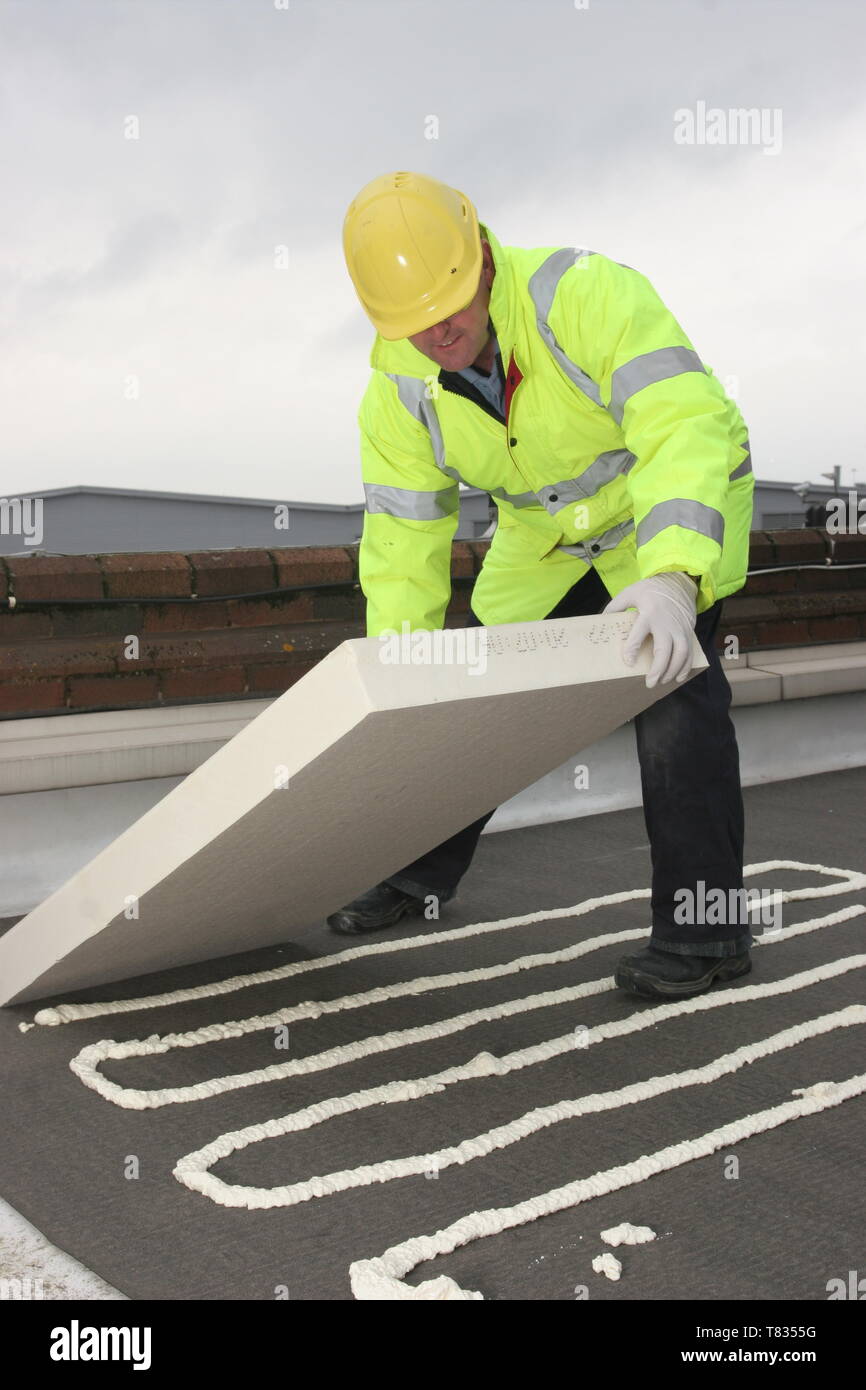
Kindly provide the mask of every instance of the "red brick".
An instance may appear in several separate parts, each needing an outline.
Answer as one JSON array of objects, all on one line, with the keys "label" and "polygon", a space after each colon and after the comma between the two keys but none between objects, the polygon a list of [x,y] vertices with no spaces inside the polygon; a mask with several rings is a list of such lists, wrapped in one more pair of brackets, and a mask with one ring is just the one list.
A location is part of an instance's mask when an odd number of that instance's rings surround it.
[{"label": "red brick", "polygon": [[73,676],[68,679],[70,708],[78,709],[93,708],[110,709],[143,705],[153,705],[158,703],[158,681],[156,676],[151,674],[136,674],[127,676],[93,677]]},{"label": "red brick", "polygon": [[83,639],[98,636],[114,635],[119,637],[142,632],[143,616],[141,609],[131,604],[97,606],[84,605],[69,607],[51,607],[51,617],[54,638],[78,637]]},{"label": "red brick", "polygon": [[192,591],[192,570],[185,555],[174,553],[148,553],[108,554],[99,557],[104,577],[107,596],[118,598],[139,598],[189,595]]},{"label": "red brick", "polygon": [[831,536],[834,564],[846,564],[866,560],[866,535],[849,533]]},{"label": "red brick", "polygon": [[191,637],[185,638],[149,638],[139,643],[139,657],[137,661],[123,659],[119,664],[119,669],[146,670],[183,669],[189,667],[201,667],[206,661],[204,640],[201,636]]},{"label": "red brick", "polygon": [[800,593],[789,595],[780,595],[776,600],[779,618],[792,620],[800,618],[807,619],[830,615],[836,612],[840,596],[837,591],[825,592]]},{"label": "red brick", "polygon": [[[277,596],[271,599],[247,600],[229,600],[226,605],[228,613],[228,622],[232,627],[273,626],[283,621],[303,621],[312,619],[314,615],[314,597],[308,594]],[[316,595],[316,599],[324,596]]]},{"label": "red brick", "polygon": [[835,605],[837,612],[845,614],[853,612],[858,613],[863,612],[866,607],[866,592],[860,587],[844,590],[835,594]]},{"label": "red brick", "polygon": [[451,600],[448,606],[448,612],[464,614],[468,613],[470,609],[471,591],[469,588],[453,590]]},{"label": "red brick", "polygon": [[782,596],[777,600],[780,612],[780,616],[814,618],[862,611],[866,605],[866,595],[862,589],[846,589],[815,593],[803,593],[788,597]]},{"label": "red brick", "polygon": [[308,662],[295,664],[255,666],[247,667],[248,692],[261,695],[281,693],[301,679],[317,663]]},{"label": "red brick", "polygon": [[9,590],[7,572],[5,561],[0,556],[0,600],[5,600]]},{"label": "red brick", "polygon": [[750,535],[749,548],[749,568],[758,568],[775,564],[775,551],[767,533],[760,531],[752,531]]},{"label": "red brick", "polygon": [[758,624],[756,630],[757,645],[761,647],[795,646],[799,644],[808,644],[810,640],[809,626],[805,619],[800,620]]},{"label": "red brick", "polygon": [[19,599],[37,600],[43,602],[67,598],[100,600],[103,596],[103,579],[98,560],[93,556],[9,556],[7,562],[15,596]]},{"label": "red brick", "polygon": [[841,642],[858,639],[860,635],[860,626],[857,614],[822,618],[811,620],[808,625],[811,639],[817,642],[829,641],[834,642]]},{"label": "red brick", "polygon": [[190,553],[187,557],[194,571],[194,592],[202,596],[236,594],[266,591],[275,587],[274,566],[269,553],[264,550],[229,549]]},{"label": "red brick", "polygon": [[24,609],[15,609],[0,612],[0,642],[11,640],[47,637],[51,635],[52,625],[49,613]]},{"label": "red brick", "polygon": [[286,625],[275,628],[233,628],[221,633],[201,634],[207,662],[219,664],[256,663],[283,660],[287,650],[320,657],[336,647],[343,641],[353,639],[364,634],[358,623],[347,624],[335,623],[322,625]]},{"label": "red brick", "polygon": [[467,542],[466,545],[475,558],[476,566],[476,571],[480,571],[483,562],[490,548],[490,540],[478,541]]},{"label": "red brick", "polygon": [[4,679],[0,684],[0,712],[9,717],[65,709],[63,679],[57,678],[43,681],[8,681]]},{"label": "red brick", "polygon": [[726,598],[724,612],[728,623],[752,622],[774,620],[778,615],[778,604],[780,600],[775,596],[754,597],[742,596],[742,590]]},{"label": "red brick", "polygon": [[224,630],[228,625],[228,605],[224,602],[192,602],[188,603],[144,605],[142,631],[149,632],[203,631],[210,629]]},{"label": "red brick", "polygon": [[358,591],[336,589],[332,591],[320,591],[312,595],[313,618],[317,621],[347,621],[363,626],[365,620],[366,602],[362,593]]},{"label": "red brick", "polygon": [[272,550],[272,554],[277,570],[277,582],[279,587],[294,587],[303,588],[310,585],[341,582],[352,583],[356,578],[355,564],[347,548],[337,547],[299,547]]},{"label": "red brick", "polygon": [[775,573],[759,574],[753,574],[748,577],[745,586],[738,592],[747,597],[786,592],[797,588],[797,571],[789,570]]},{"label": "red brick", "polygon": [[313,655],[318,658],[340,645],[343,641],[352,640],[365,636],[365,623],[360,620],[344,623],[336,621],[321,625],[302,625],[295,627],[280,628],[278,631],[280,644],[291,644],[293,650]]},{"label": "red brick", "polygon": [[202,664],[213,667],[238,665],[250,660],[282,659],[282,641],[292,641],[289,636],[277,638],[273,628],[235,628],[198,634],[201,642],[203,657]]},{"label": "red brick", "polygon": [[829,550],[825,533],[813,528],[801,528],[774,531],[767,533],[774,547],[777,564],[822,563]]},{"label": "red brick", "polygon": [[471,578],[475,576],[475,558],[469,544],[465,542],[456,542],[452,544],[451,557],[451,570],[452,578],[466,577]]},{"label": "red brick", "polygon": [[34,679],[60,676],[74,672],[95,674],[114,672],[121,649],[116,639],[82,641],[49,639],[42,641],[25,641],[5,646],[0,657],[0,669],[9,672]]},{"label": "red brick", "polygon": [[[203,663],[211,666],[233,665],[284,660],[286,645],[294,650],[300,640],[297,629],[287,625],[285,629],[267,628],[234,628],[221,632],[200,634],[203,654]],[[316,645],[322,646],[320,639]]]},{"label": "red brick", "polygon": [[196,699],[246,694],[246,677],[242,666],[165,672],[161,678],[161,690],[165,700],[184,699]]},{"label": "red brick", "polygon": [[352,567],[352,573],[353,579],[357,584],[359,577],[359,564],[360,542],[355,542],[342,547],[346,554]]},{"label": "red brick", "polygon": [[851,576],[857,572],[839,569],[834,566],[827,566],[819,569],[805,568],[792,573],[796,581],[797,590],[802,593],[810,593],[851,588]]}]

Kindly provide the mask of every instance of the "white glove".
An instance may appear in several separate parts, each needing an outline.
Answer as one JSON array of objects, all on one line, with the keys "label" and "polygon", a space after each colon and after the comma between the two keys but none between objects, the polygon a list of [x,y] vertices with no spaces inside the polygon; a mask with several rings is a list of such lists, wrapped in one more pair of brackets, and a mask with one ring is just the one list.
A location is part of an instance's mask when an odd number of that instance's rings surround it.
[{"label": "white glove", "polygon": [[639,612],[624,647],[623,656],[628,665],[633,665],[638,651],[647,635],[651,635],[653,650],[652,666],[646,678],[646,688],[653,688],[659,680],[664,683],[674,679],[681,684],[687,677],[691,667],[691,634],[695,627],[697,591],[695,583],[684,572],[670,572],[637,581],[621,591],[604,609],[605,614],[619,612],[635,607]]}]

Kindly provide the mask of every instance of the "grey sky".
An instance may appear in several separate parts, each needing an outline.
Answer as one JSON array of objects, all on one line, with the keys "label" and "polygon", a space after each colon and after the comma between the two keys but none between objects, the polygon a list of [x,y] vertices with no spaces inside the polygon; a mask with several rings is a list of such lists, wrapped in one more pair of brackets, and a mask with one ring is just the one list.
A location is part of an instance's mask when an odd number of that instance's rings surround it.
[{"label": "grey sky", "polygon": [[[355,299],[342,259],[341,227],[346,205],[366,180],[396,167],[430,173],[463,189],[504,245],[586,245],[644,271],[739,403],[749,425],[757,476],[815,480],[835,462],[866,480],[860,437],[866,248],[866,101],[861,74],[866,12],[859,0],[652,0],[422,0],[217,0],[8,0],[2,6],[0,117],[4,197],[0,239],[0,412],[3,420],[0,495],[79,483],[336,502],[361,499],[355,419],[373,332]],[[757,143],[677,143],[674,113],[700,105],[764,110],[767,125]],[[274,268],[274,247],[288,246],[288,269]],[[139,121],[139,139],[124,138],[124,121]]]}]

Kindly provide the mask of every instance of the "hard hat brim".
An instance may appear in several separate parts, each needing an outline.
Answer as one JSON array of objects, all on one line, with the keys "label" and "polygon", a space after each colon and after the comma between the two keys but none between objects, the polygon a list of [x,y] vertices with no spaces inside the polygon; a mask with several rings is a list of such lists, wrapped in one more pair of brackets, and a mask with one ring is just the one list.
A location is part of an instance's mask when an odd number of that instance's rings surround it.
[{"label": "hard hat brim", "polygon": [[449,292],[432,297],[429,304],[422,307],[415,306],[412,312],[404,315],[390,315],[387,320],[366,310],[382,339],[393,341],[410,338],[465,310],[473,301],[478,291],[483,263],[483,257],[479,240],[477,253],[472,262],[448,287]]},{"label": "hard hat brim", "polygon": [[483,263],[477,214],[472,202],[458,190],[425,175],[400,171],[371,180],[351,203],[344,220],[343,243],[346,265],[362,306],[381,337],[392,342],[420,334],[469,307],[478,290]]}]

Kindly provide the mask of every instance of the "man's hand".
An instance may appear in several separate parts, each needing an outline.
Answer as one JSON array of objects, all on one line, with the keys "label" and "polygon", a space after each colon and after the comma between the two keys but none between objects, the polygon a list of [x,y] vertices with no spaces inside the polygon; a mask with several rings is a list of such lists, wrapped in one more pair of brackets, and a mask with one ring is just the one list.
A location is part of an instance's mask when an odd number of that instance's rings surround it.
[{"label": "man's hand", "polygon": [[627,665],[632,665],[646,635],[651,635],[653,650],[652,666],[646,678],[646,688],[653,688],[659,680],[664,683],[674,679],[680,684],[685,680],[691,667],[691,634],[695,625],[697,592],[695,582],[685,574],[677,572],[660,574],[631,584],[619,593],[604,609],[605,613],[621,612],[629,608],[637,608],[638,615],[625,645],[623,655]]}]

